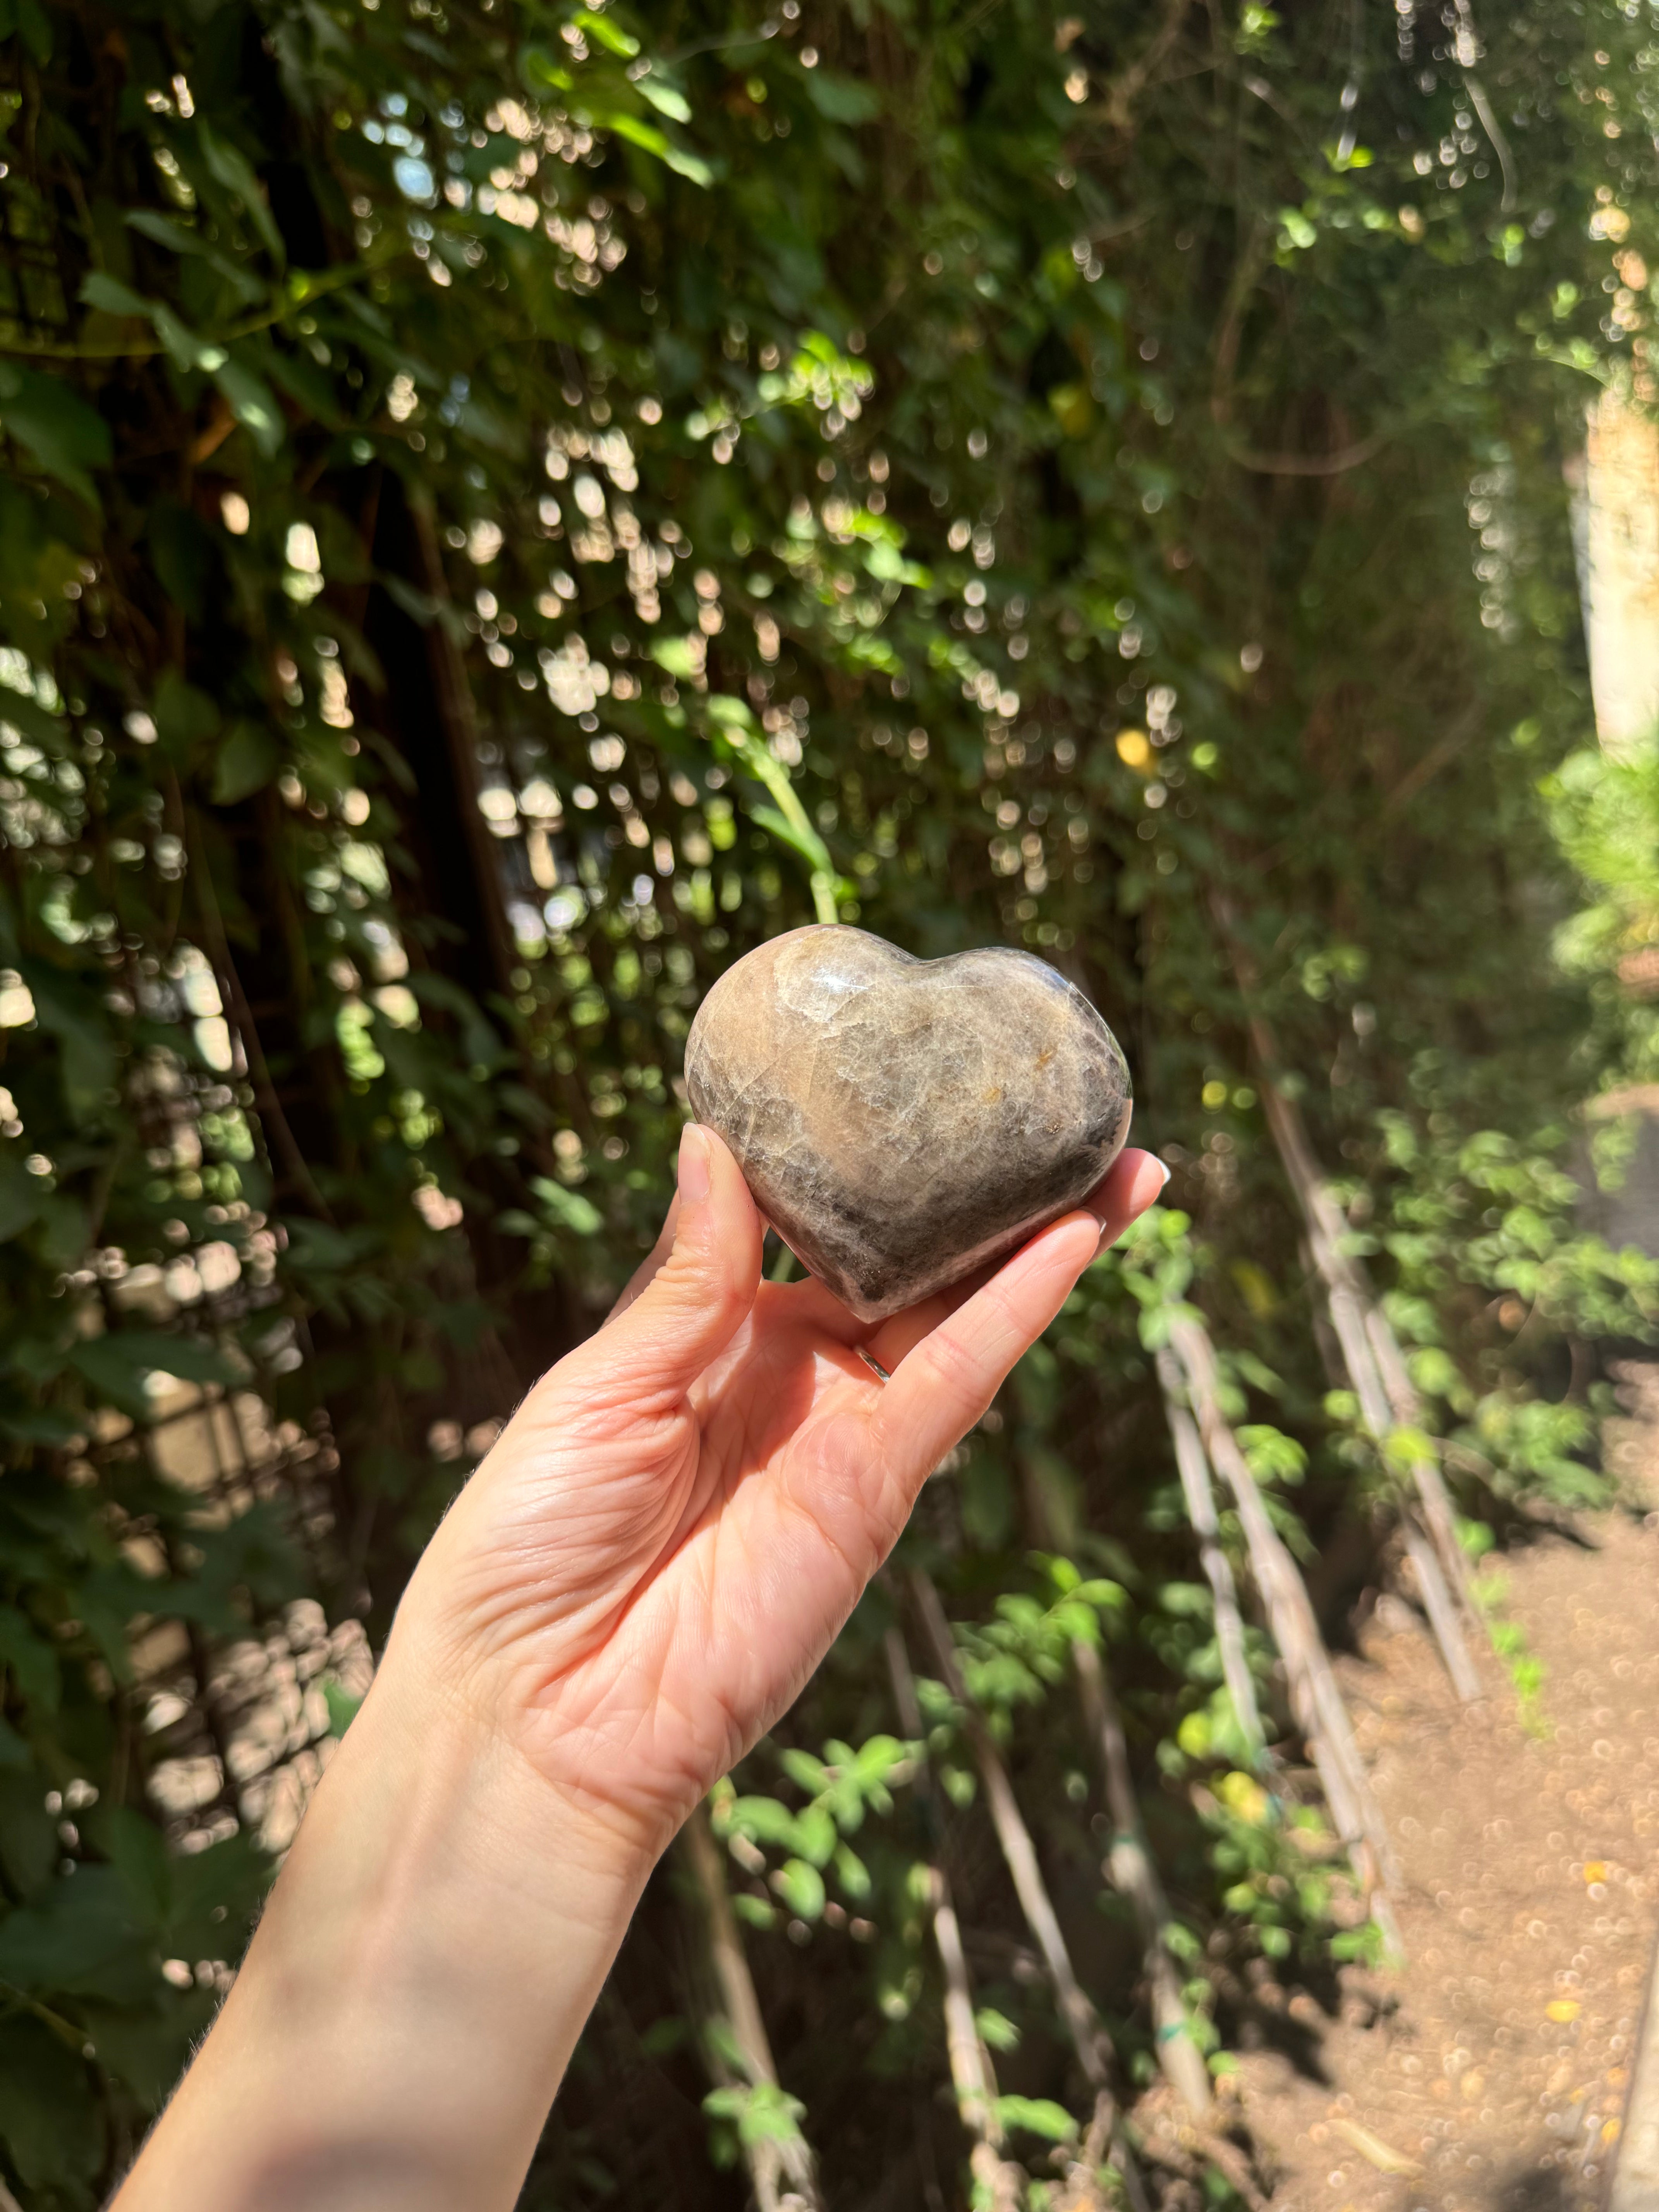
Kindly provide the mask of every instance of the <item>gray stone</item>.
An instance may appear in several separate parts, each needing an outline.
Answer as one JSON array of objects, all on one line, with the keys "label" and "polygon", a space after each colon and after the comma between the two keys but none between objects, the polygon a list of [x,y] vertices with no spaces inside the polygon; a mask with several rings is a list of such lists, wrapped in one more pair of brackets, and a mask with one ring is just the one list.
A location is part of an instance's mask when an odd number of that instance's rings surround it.
[{"label": "gray stone", "polygon": [[1131,1115],[1131,1087],[1125,1060],[1105,1022],[1077,989],[1046,963],[1022,951],[988,947],[927,963],[851,927],[799,928],[757,948],[726,971],[702,1003],[688,1037],[684,1069],[692,1111],[732,1148],[761,1211],[802,1262],[864,1321],[894,1314],[1009,1252],[1036,1230],[1077,1205],[1103,1176],[1123,1146]]}]

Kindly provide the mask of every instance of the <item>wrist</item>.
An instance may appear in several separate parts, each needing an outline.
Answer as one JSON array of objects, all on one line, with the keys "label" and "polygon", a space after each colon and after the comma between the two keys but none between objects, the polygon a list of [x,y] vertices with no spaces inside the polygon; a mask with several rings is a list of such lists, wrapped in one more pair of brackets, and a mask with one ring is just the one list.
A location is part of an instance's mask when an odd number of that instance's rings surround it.
[{"label": "wrist", "polygon": [[[406,1655],[392,1652],[319,1784],[220,2020],[119,2202],[121,2212],[328,2205],[351,2203],[354,2212],[454,2204],[511,2206],[568,2056],[625,1930],[651,1862],[623,1835],[559,1795],[493,1730],[473,1724],[459,1702],[416,1676]],[[228,2172],[213,2115],[238,2111],[239,2138]],[[177,2183],[191,2170],[214,2174],[200,2197]]]}]

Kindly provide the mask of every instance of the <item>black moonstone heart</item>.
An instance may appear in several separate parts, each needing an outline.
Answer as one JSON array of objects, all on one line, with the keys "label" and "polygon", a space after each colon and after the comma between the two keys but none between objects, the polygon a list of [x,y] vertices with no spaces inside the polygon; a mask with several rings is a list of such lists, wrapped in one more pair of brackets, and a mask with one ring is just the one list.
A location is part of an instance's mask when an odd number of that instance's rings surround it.
[{"label": "black moonstone heart", "polygon": [[763,1212],[802,1261],[860,1319],[872,1322],[902,1310],[1000,1256],[1081,1200],[1109,1168],[1125,1141],[1132,1110],[1128,1068],[1109,1028],[1079,992],[1048,964],[1020,951],[986,947],[925,963],[854,927],[823,926],[796,929],[755,950],[727,970],[702,1001],[688,1036],[684,1069],[692,1111],[730,1146]]}]

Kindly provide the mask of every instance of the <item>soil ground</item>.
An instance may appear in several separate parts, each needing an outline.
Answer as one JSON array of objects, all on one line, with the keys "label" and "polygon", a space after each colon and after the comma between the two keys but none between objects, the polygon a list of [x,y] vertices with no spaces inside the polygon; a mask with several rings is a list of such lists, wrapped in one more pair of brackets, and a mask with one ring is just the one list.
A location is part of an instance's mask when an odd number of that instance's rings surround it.
[{"label": "soil ground", "polygon": [[1504,1611],[1546,1670],[1528,1726],[1502,1669],[1486,1654],[1491,1697],[1460,1709],[1426,1637],[1399,1601],[1384,1601],[1343,1677],[1359,1738],[1405,1867],[1398,1910],[1407,1961],[1397,1972],[1346,1972],[1337,2018],[1296,1988],[1260,1987],[1259,2045],[1242,2060],[1243,2115],[1273,2184],[1273,2212],[1590,2212],[1605,2197],[1659,1923],[1659,1369],[1626,1370],[1630,1419],[1611,1424],[1606,1449],[1621,1483],[1622,1504],[1507,1556]]}]

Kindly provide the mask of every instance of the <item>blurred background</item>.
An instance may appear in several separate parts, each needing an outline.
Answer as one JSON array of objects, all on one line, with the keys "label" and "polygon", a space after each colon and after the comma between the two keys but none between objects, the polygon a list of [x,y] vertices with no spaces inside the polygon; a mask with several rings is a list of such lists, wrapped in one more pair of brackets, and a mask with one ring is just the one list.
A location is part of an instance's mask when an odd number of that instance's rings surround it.
[{"label": "blurred background", "polygon": [[[526,2207],[1188,2208],[1594,2203],[1619,2134],[1652,1911],[1639,1847],[1659,1808],[1643,1362],[1659,1328],[1658,450],[1650,416],[1659,33],[1647,0],[810,0],[591,9],[516,0],[0,0],[0,2204],[80,2212],[112,2185],[210,2016],[430,1529],[532,1377],[592,1328],[654,1236],[672,1182],[684,1036],[701,993],[751,945],[812,918],[856,922],[926,957],[997,942],[1040,952],[1100,1006],[1133,1063],[1137,1135],[1175,1170],[1162,1208],[1106,1260],[927,1492],[907,1539],[796,1710],[714,1796],[655,1880],[544,2140]],[[1481,1984],[1423,1982],[1461,1926],[1489,1938]]]}]

